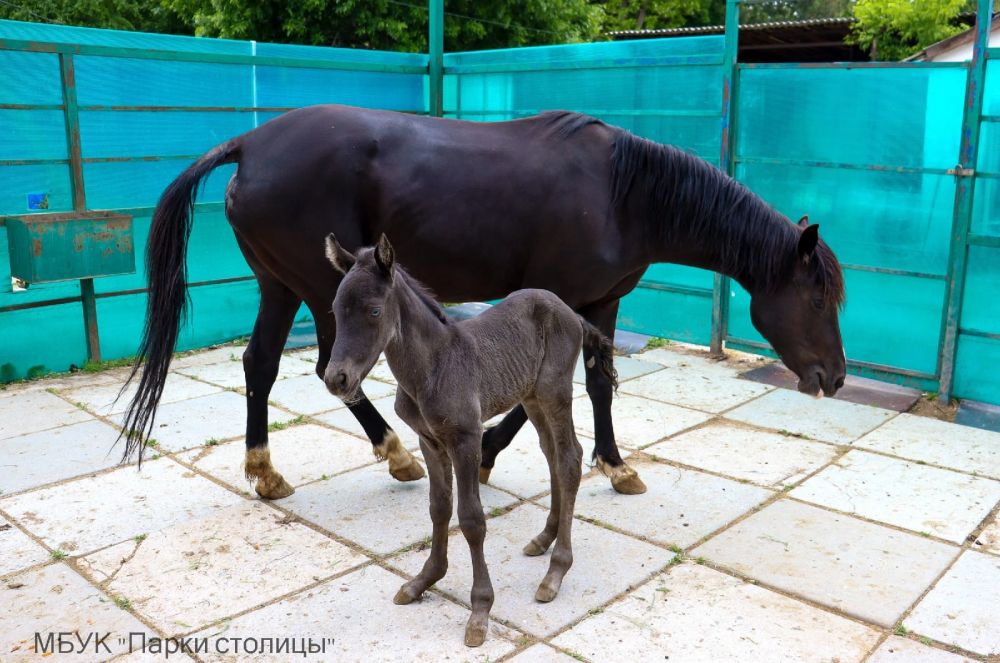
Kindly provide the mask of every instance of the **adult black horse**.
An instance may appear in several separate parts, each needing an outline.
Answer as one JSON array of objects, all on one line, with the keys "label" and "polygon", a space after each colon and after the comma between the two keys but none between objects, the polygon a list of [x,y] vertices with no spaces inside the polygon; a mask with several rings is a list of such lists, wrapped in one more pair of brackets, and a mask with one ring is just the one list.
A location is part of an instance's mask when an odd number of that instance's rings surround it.
[{"label": "adult black horse", "polygon": [[[330,105],[294,110],[209,151],[168,185],[154,212],[146,254],[149,293],[146,325],[132,377],[143,367],[138,389],[125,421],[126,457],[143,445],[151,430],[186,302],[186,250],[197,187],[207,174],[224,163],[239,164],[226,192],[226,212],[240,247],[260,284],[260,309],[244,358],[247,391],[246,474],[263,498],[281,498],[294,492],[272,465],[267,448],[267,401],[293,317],[304,300],[315,318],[319,348],[318,374],[322,377],[334,340],[336,323],[330,310],[340,279],[324,257],[324,239],[331,231],[350,252],[371,244],[384,232],[391,240],[401,264],[445,301],[488,300],[525,288],[549,289],[608,336],[613,333],[620,298],[632,290],[650,263],[672,262],[710,269],[729,275],[750,291],[752,322],[800,379],[801,392],[832,395],[842,385],[846,366],[837,317],[845,293],[839,262],[818,236],[818,226],[792,223],[743,186],[700,159],[579,114],[560,111],[503,123],[476,123]],[[585,353],[586,384],[595,414],[595,457],[620,492],[635,493],[646,490],[639,477],[621,459],[615,443],[611,414],[612,385]],[[369,401],[363,398],[349,407],[397,480],[417,480],[424,472]],[[484,435],[481,480],[486,480],[497,456],[527,419],[519,407]]]}]

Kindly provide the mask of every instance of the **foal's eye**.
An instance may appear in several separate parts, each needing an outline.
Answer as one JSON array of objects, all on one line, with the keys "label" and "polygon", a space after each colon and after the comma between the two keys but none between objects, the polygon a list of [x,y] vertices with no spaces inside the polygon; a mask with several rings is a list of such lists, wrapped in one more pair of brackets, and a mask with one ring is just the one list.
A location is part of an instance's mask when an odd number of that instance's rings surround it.
[{"label": "foal's eye", "polygon": [[373,307],[370,312],[370,316],[378,318],[381,314],[381,308],[379,307]]}]

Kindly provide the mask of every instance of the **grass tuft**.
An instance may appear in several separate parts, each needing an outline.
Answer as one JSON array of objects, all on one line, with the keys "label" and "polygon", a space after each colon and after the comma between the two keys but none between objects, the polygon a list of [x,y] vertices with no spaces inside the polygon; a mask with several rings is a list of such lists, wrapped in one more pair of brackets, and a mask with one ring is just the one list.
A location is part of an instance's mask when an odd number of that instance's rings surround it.
[{"label": "grass tuft", "polygon": [[284,422],[276,421],[268,425],[267,432],[274,432],[279,431],[298,425],[305,423],[307,419],[304,415],[300,415],[292,419]]}]

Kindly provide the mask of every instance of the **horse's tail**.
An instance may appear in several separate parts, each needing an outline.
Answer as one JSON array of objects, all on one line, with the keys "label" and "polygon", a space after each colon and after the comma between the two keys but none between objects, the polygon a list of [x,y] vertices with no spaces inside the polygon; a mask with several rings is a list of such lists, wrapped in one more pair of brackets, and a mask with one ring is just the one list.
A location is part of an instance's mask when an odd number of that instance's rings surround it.
[{"label": "horse's tail", "polygon": [[618,375],[613,363],[614,347],[612,341],[605,336],[592,324],[580,317],[583,330],[583,348],[589,351],[600,370],[611,383],[616,391],[618,387]]},{"label": "horse's tail", "polygon": [[118,397],[122,395],[141,369],[137,391],[127,409],[119,439],[126,439],[122,460],[127,461],[137,450],[141,464],[143,450],[149,439],[187,303],[186,253],[195,201],[199,186],[209,173],[222,164],[238,161],[240,153],[240,141],[235,139],[213,148],[180,174],[163,192],[154,211],[147,244],[145,261],[148,287],[147,309],[143,334],[131,372]]}]

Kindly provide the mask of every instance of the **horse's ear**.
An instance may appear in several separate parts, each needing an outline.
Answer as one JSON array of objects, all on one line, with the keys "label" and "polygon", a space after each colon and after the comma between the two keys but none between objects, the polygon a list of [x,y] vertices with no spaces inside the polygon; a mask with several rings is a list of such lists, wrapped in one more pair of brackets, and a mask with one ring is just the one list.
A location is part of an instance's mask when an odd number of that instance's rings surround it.
[{"label": "horse's ear", "polygon": [[394,262],[394,251],[385,234],[383,233],[380,238],[375,250],[375,261],[384,274],[391,275]]},{"label": "horse's ear", "polygon": [[335,269],[341,273],[345,273],[355,264],[355,257],[338,243],[333,233],[326,237],[326,254],[327,258]]},{"label": "horse's ear", "polygon": [[808,226],[803,230],[798,243],[798,253],[800,257],[807,260],[814,252],[818,242],[819,237],[818,235],[819,227],[818,223]]},{"label": "horse's ear", "polygon": [[808,227],[809,223],[809,219],[808,215],[803,215],[798,222],[798,226],[802,228],[804,228]]}]

